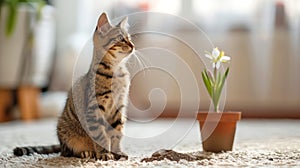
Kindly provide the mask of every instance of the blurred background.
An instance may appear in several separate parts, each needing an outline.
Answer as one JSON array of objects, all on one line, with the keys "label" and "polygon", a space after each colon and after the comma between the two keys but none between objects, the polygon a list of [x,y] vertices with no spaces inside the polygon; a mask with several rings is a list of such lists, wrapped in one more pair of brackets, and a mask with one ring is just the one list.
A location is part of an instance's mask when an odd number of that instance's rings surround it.
[{"label": "blurred background", "polygon": [[[192,22],[205,32],[214,45],[224,50],[232,58],[227,86],[225,110],[237,110],[243,112],[243,117],[277,118],[300,118],[300,15],[300,1],[296,0],[209,0],[112,0],[108,1],[100,0],[49,0],[44,2],[39,13],[39,5],[19,3],[15,10],[9,0],[5,0],[1,2],[0,39],[0,121],[5,121],[21,118],[25,120],[29,120],[41,117],[57,117],[61,112],[66,98],[66,94],[72,83],[73,69],[84,47],[91,38],[99,15],[105,11],[111,19],[137,12],[150,11],[170,14],[182,17]],[[181,96],[180,88],[174,79],[164,73],[150,70],[145,74],[140,73],[133,77],[130,93],[131,103],[137,108],[129,107],[129,115],[133,117],[150,117],[154,115],[164,117],[176,117],[180,108]],[[157,46],[166,45],[187,63],[195,75],[199,90],[190,90],[184,95],[186,103],[183,109],[189,110],[189,105],[199,100],[193,98],[195,93],[200,95],[200,103],[199,110],[209,110],[210,102],[207,92],[202,84],[201,73],[205,65],[201,63],[195,63],[193,53],[187,48],[170,40],[157,37],[158,41]],[[172,72],[183,76],[188,72],[174,59],[165,52],[159,51],[148,54],[157,56],[153,58],[170,65]],[[193,30],[180,24],[165,24],[164,29],[172,29],[192,41],[199,34]],[[160,106],[161,99],[153,97],[149,100],[149,94],[152,88],[160,88],[164,90],[167,101],[163,110],[157,110]],[[16,18],[15,26],[10,34],[7,30],[12,13],[10,9],[14,9]],[[137,49],[147,44],[149,39],[142,36],[135,41]],[[143,59],[150,64],[152,60],[145,53]],[[89,65],[89,60],[82,59],[79,64]],[[166,21],[158,20],[153,23],[163,25]],[[185,81],[184,87],[189,87],[190,83]],[[207,45],[206,41],[198,46]],[[195,116],[189,113],[184,116]],[[142,112],[136,109],[147,110]],[[133,21],[131,27],[135,26]]]}]

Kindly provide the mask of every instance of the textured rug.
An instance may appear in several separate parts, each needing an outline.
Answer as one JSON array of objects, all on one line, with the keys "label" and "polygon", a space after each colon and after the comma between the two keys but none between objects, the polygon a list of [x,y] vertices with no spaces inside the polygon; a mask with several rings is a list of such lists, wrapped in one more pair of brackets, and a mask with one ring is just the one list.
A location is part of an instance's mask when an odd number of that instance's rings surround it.
[{"label": "textured rug", "polygon": [[[129,160],[125,161],[97,161],[93,159],[65,158],[58,155],[60,154],[42,155],[35,154],[30,156],[16,157],[12,155],[12,150],[15,146],[34,145],[47,145],[57,143],[55,132],[55,119],[50,119],[30,123],[14,122],[4,124],[0,124],[0,167],[300,167],[300,124],[299,120],[243,120],[238,124],[238,128],[236,134],[235,147],[233,151],[220,153],[212,153],[202,152],[198,124],[191,120],[184,119],[177,121],[175,125],[173,120],[157,120],[148,124],[143,127],[141,125],[128,122],[126,126],[125,137],[122,142],[123,149],[129,156]],[[195,161],[188,161],[184,159],[179,159],[179,161],[172,161],[176,153],[166,153],[154,158],[148,162],[140,160],[144,158],[151,158],[152,153],[160,149],[167,149],[171,148],[175,151],[187,154],[197,158]],[[176,135],[186,132],[182,138]],[[155,134],[158,138],[150,140]],[[170,133],[165,135],[167,127]],[[194,124],[187,130],[187,125]],[[136,141],[132,137],[133,135],[138,138]],[[172,141],[177,138],[180,141]],[[171,130],[170,124],[174,127]],[[156,133],[159,132],[161,136]]]}]

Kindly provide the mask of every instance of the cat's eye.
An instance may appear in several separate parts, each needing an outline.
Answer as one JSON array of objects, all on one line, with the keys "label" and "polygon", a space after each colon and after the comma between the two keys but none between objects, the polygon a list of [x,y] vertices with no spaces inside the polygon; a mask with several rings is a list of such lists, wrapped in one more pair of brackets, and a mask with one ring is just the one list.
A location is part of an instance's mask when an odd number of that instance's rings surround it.
[{"label": "cat's eye", "polygon": [[117,39],[117,41],[121,42],[122,41],[125,39],[121,36],[118,36]]}]

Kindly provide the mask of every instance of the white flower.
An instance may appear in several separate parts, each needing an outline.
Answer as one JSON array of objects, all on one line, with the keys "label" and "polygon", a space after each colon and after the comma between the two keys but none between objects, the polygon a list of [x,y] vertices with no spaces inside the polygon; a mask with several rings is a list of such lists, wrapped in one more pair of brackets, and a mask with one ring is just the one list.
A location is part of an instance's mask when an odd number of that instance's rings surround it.
[{"label": "white flower", "polygon": [[230,57],[229,56],[225,56],[223,51],[218,51],[220,50],[216,47],[217,48],[214,48],[211,54],[209,53],[204,55],[208,58],[211,59],[213,64],[213,68],[219,69],[221,62],[226,62],[230,61]]}]

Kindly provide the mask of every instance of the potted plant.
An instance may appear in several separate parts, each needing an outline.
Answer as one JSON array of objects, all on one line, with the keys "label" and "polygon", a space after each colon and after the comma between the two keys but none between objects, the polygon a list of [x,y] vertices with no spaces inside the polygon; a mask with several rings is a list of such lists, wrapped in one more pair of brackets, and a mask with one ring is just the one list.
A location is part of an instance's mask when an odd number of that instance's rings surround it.
[{"label": "potted plant", "polygon": [[220,69],[222,63],[227,63],[231,60],[229,56],[225,56],[223,51],[219,51],[219,48],[214,48],[212,52],[204,55],[211,61],[213,67],[212,72],[206,68],[202,73],[202,79],[211,99],[213,106],[213,112],[198,112],[197,117],[198,122],[199,120],[201,135],[203,151],[214,152],[228,151],[232,150],[234,139],[236,127],[236,123],[241,117],[241,112],[221,112],[219,108],[220,97],[229,72],[229,65],[226,69],[225,72],[221,72],[221,67]]},{"label": "potted plant", "polygon": [[[51,29],[51,25],[47,21],[51,19],[52,15],[49,15],[49,10],[45,11],[45,9],[49,9],[45,0],[0,0],[0,42],[1,40],[0,51],[0,98],[12,99],[13,90],[17,90],[18,104],[20,108],[22,119],[29,119],[37,117],[38,105],[38,98],[40,91],[39,87],[42,86],[35,80],[37,79],[41,81],[41,78],[37,77],[36,62],[42,59],[49,60],[52,41],[51,39],[43,40],[43,45],[41,43],[43,36],[48,35],[53,36]],[[1,104],[0,105],[0,121],[6,121],[11,119],[10,107],[12,106],[12,100],[8,100]],[[47,74],[43,71],[44,75],[46,79]],[[45,17],[45,13],[48,13],[47,18]]]},{"label": "potted plant", "polygon": [[1,16],[3,8],[3,7],[7,7],[8,11],[8,14],[6,19],[5,30],[7,36],[11,36],[13,33],[16,26],[18,13],[18,8],[19,10],[20,5],[25,5],[32,8],[36,12],[38,20],[40,18],[41,12],[42,7],[46,4],[44,0],[0,0],[0,16]]}]

